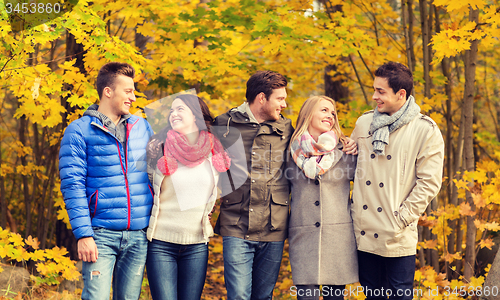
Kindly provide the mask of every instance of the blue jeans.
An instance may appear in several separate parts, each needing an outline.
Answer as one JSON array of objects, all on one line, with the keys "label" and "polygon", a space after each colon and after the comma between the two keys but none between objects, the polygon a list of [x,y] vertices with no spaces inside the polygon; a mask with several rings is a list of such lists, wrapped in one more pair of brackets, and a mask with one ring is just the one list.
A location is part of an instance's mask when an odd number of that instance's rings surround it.
[{"label": "blue jeans", "polygon": [[413,300],[413,286],[415,270],[415,255],[400,257],[385,257],[361,251],[358,251],[358,260],[360,285],[364,288],[364,292],[367,300],[386,299],[388,295],[390,299]]},{"label": "blue jeans", "polygon": [[224,271],[224,276],[227,292],[228,300],[257,300],[272,299],[273,290],[278,277],[283,252],[284,242],[264,242],[250,241],[235,237],[223,236],[223,243]]},{"label": "blue jeans", "polygon": [[151,295],[154,300],[199,300],[201,297],[206,277],[208,257],[208,245],[204,243],[187,245],[183,245],[166,242],[153,239],[148,248],[147,267],[147,274],[150,286]]},{"label": "blue jeans", "polygon": [[83,262],[82,267],[82,274],[84,282],[84,286],[81,298],[87,300],[101,300],[109,299],[111,284],[113,288],[113,299],[117,300],[126,299],[130,299],[137,300],[140,296],[148,245],[145,231],[141,230],[131,231],[116,231],[103,228],[94,228],[94,239],[98,249],[98,258],[95,263],[87,262]]}]

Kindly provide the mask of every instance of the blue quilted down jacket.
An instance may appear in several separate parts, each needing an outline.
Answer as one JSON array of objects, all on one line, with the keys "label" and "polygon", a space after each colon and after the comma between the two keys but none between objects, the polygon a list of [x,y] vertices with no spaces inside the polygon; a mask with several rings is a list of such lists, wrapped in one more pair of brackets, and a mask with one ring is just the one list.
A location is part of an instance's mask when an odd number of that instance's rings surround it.
[{"label": "blue quilted down jacket", "polygon": [[92,227],[100,227],[115,230],[138,230],[148,227],[153,199],[152,192],[146,170],[146,145],[153,132],[147,120],[132,115],[127,121],[127,145],[125,149],[115,136],[105,128],[99,118],[92,116],[84,116],[69,125],[66,129],[61,144],[59,156],[59,167],[61,182],[61,189],[73,231],[77,240],[84,237],[90,237],[94,235]]}]

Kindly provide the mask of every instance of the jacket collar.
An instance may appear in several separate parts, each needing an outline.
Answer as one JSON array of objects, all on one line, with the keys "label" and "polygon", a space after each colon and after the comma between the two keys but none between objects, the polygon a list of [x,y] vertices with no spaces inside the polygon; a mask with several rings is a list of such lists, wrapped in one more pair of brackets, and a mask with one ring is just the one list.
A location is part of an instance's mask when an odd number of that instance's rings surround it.
[{"label": "jacket collar", "polygon": [[[244,103],[237,107],[230,110],[228,113],[234,123],[254,123],[259,124],[257,121],[251,112],[248,103],[245,101]],[[286,122],[287,120],[284,116],[280,114],[280,119],[275,121],[267,120],[259,125],[266,125],[270,127],[274,131],[281,135],[282,135],[285,130],[286,126]]]}]

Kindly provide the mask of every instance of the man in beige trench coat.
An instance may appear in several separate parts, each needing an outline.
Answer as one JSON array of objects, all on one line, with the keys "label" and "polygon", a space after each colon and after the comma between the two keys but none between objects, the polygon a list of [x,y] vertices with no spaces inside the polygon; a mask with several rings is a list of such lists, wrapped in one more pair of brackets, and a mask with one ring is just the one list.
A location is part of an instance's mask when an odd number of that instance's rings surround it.
[{"label": "man in beige trench coat", "polygon": [[441,132],[435,122],[430,118],[421,114],[420,109],[411,93],[413,86],[412,72],[405,66],[399,63],[390,62],[379,67],[375,73],[373,99],[377,105],[375,109],[364,114],[358,119],[351,137],[357,142],[359,155],[355,177],[351,209],[358,252],[359,276],[361,286],[368,299],[412,299],[415,268],[416,245],[418,240],[417,223],[420,216],[439,191],[441,186],[444,151],[444,143]]}]

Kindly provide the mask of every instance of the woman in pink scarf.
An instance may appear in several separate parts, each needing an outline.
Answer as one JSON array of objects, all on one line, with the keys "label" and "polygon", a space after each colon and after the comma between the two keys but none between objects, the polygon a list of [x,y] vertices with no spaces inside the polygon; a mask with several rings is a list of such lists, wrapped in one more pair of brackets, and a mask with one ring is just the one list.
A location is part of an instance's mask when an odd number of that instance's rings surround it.
[{"label": "woman in pink scarf", "polygon": [[147,264],[147,274],[153,299],[186,300],[198,300],[201,296],[205,280],[208,258],[208,240],[214,234],[209,218],[217,197],[217,185],[220,172],[226,172],[230,165],[230,159],[218,139],[209,132],[213,119],[205,102],[199,97],[187,94],[176,97],[172,103],[167,126],[152,137],[148,145],[148,171],[154,192],[154,202],[147,234],[149,242]]},{"label": "woman in pink scarf", "polygon": [[304,102],[297,119],[297,127],[291,139],[290,149],[292,160],[287,171],[287,175],[291,183],[291,212],[289,224],[289,252],[293,279],[292,296],[296,295],[298,300],[317,300],[322,295],[324,300],[344,299],[345,285],[358,281],[356,246],[350,210],[350,201],[349,197],[350,183],[354,176],[356,164],[356,155],[357,147],[352,148],[354,142],[345,136],[340,129],[334,100],[325,96],[314,96]]}]

